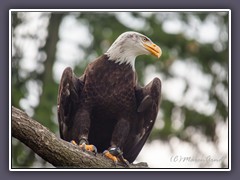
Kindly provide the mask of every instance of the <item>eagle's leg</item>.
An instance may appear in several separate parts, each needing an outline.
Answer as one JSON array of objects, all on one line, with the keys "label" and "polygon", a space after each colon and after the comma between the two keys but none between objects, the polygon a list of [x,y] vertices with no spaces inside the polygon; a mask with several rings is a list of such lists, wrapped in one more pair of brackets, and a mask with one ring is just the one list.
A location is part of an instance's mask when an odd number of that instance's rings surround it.
[{"label": "eagle's leg", "polygon": [[124,118],[121,118],[117,123],[114,129],[112,136],[111,143],[111,147],[107,150],[105,150],[103,154],[108,158],[112,160],[113,161],[115,165],[119,162],[124,164],[124,166],[129,167],[129,163],[125,158],[124,160],[122,149],[121,151],[121,147],[123,147],[124,143],[125,142],[128,135],[130,129],[130,125],[128,120]]},{"label": "eagle's leg", "polygon": [[[80,107],[77,113],[76,114],[75,119],[74,123],[75,122],[73,126],[77,127],[81,127],[79,129],[75,128],[72,130],[76,132],[73,132],[73,134],[79,134],[77,135],[79,136],[74,138],[77,139],[79,143],[80,148],[84,150],[82,151],[90,151],[94,153],[96,156],[97,152],[97,148],[93,145],[88,143],[88,137],[90,125],[91,119],[90,120],[90,115],[89,111],[81,108]],[[72,141],[73,144],[78,144],[74,141]]]}]

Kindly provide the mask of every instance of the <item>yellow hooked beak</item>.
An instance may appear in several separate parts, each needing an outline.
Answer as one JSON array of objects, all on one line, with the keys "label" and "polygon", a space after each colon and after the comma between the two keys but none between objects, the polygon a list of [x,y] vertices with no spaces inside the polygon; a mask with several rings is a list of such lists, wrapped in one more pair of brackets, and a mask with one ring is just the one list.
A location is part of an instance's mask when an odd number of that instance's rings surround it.
[{"label": "yellow hooked beak", "polygon": [[144,46],[150,53],[158,58],[160,58],[160,57],[162,53],[162,51],[160,47],[153,43],[149,44],[151,43],[144,43]]}]

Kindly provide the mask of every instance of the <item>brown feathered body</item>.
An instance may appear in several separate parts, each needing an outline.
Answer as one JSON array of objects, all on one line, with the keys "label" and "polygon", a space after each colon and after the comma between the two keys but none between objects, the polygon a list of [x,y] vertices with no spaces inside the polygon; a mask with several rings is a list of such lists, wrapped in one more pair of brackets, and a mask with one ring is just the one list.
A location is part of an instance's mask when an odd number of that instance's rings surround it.
[{"label": "brown feathered body", "polygon": [[89,108],[87,109],[91,115],[91,126],[88,139],[90,143],[95,144],[99,151],[106,150],[110,145],[110,141],[112,137],[112,133],[118,119],[123,118],[131,119],[132,122],[136,121],[137,117],[137,105],[135,95],[135,86],[136,88],[135,74],[132,69],[130,65],[123,64],[119,65],[119,64],[112,61],[107,60],[106,54],[89,65],[85,72],[84,85],[82,92],[81,99],[85,100],[80,102],[80,107]]}]

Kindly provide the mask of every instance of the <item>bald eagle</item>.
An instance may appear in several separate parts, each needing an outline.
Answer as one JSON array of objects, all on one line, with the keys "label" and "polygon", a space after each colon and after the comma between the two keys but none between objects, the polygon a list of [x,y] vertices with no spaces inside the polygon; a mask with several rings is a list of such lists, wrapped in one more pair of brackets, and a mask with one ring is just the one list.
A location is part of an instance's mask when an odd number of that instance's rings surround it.
[{"label": "bald eagle", "polygon": [[119,36],[106,52],[87,66],[84,73],[80,78],[76,77],[71,68],[67,67],[63,72],[59,87],[58,98],[58,117],[60,132],[60,137],[65,140],[79,145],[87,150],[100,152],[115,162],[123,160],[126,162],[132,163],[138,155],[146,141],[153,127],[158,111],[161,92],[161,82],[159,78],[155,78],[149,84],[144,87],[138,85],[135,67],[135,58],[140,55],[147,54],[151,54],[159,58],[162,52],[159,46],[155,44],[146,36],[136,32],[125,32]]}]

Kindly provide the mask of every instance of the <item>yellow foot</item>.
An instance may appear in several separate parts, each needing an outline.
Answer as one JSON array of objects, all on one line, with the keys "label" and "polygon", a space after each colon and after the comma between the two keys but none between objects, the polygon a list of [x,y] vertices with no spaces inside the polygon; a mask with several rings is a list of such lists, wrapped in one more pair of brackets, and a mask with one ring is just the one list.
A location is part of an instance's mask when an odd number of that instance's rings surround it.
[{"label": "yellow foot", "polygon": [[[93,145],[88,145],[84,143],[82,144],[80,144],[79,147],[84,151],[89,151],[94,153],[95,156],[97,153],[97,148]],[[73,140],[70,142],[75,145],[79,145]]]},{"label": "yellow foot", "polygon": [[110,153],[108,150],[106,150],[103,152],[104,156],[113,161],[115,166],[116,166],[118,162],[118,158]]},{"label": "yellow foot", "polygon": [[88,151],[93,152],[96,156],[97,152],[97,148],[93,145],[88,145],[84,143],[80,145],[79,145],[82,150],[83,148],[83,151]]},{"label": "yellow foot", "polygon": [[123,158],[121,150],[118,148],[112,148],[109,150],[105,150],[103,153],[103,155],[109,159],[111,159],[114,163],[115,167],[119,161],[121,163],[126,167],[129,167],[129,162],[127,160]]}]

